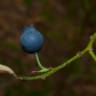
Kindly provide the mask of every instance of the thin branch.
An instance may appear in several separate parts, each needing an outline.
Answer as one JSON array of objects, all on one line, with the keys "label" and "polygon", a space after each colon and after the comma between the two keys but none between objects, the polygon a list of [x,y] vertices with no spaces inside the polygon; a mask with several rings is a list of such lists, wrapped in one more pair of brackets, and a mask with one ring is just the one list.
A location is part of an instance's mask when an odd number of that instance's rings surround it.
[{"label": "thin branch", "polygon": [[33,76],[32,77],[30,76],[31,77],[25,76],[20,77],[22,81],[23,80],[34,80],[41,79],[45,79],[50,76],[54,74],[60,70],[62,69],[69,64],[70,64],[74,61],[80,58],[85,54],[88,52],[96,62],[96,58],[95,53],[92,53],[94,52],[89,50],[92,49],[93,44],[96,39],[96,31],[91,37],[91,38],[86,48],[80,52],[76,54],[76,55],[69,59],[65,62],[58,66],[54,68],[53,68],[47,72],[43,73],[39,75]]}]

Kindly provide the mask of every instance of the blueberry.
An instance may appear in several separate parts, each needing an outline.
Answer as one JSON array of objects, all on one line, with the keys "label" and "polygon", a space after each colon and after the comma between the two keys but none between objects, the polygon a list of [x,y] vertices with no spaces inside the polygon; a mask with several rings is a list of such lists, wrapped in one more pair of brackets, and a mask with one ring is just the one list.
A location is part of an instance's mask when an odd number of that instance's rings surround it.
[{"label": "blueberry", "polygon": [[20,43],[24,51],[28,53],[33,53],[37,52],[42,48],[44,41],[44,39],[42,35],[38,30],[33,27],[35,26],[28,26],[30,27],[26,27],[23,31],[23,34],[21,34],[20,41]]}]

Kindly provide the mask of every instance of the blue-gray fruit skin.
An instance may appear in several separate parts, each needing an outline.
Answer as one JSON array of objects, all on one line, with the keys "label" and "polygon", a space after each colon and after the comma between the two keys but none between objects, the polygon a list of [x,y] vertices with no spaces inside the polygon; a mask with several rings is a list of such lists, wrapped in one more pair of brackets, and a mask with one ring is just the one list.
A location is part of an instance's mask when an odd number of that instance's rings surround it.
[{"label": "blue-gray fruit skin", "polygon": [[40,50],[43,46],[44,40],[43,35],[36,29],[35,29],[33,25],[32,26],[26,27],[23,31],[23,32],[20,37],[20,43],[24,51],[28,53],[35,53],[40,51]]}]

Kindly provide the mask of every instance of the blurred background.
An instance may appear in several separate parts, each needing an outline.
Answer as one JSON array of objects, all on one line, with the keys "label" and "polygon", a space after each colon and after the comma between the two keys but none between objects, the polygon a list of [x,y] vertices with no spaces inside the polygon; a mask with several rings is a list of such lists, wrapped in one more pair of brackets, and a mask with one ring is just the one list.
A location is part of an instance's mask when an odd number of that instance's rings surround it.
[{"label": "blurred background", "polygon": [[[57,66],[67,60],[78,52],[85,48],[89,40],[90,35],[94,33],[96,30],[96,1],[94,0],[0,0],[0,63],[6,65],[10,67],[19,75],[26,75],[30,76],[32,70],[38,70],[34,54],[30,54],[24,53],[21,47],[19,42],[19,38],[22,33],[23,28],[33,23],[35,27],[44,35],[45,39],[45,43],[41,51],[40,52],[40,58],[44,66],[49,67],[53,67]],[[58,72],[45,80],[25,81],[21,81],[13,83],[11,79],[9,78],[5,78],[2,83],[0,79],[0,96],[85,96],[96,96],[96,64],[88,54],[85,55],[85,56],[75,61]],[[7,84],[8,82],[8,86],[6,87],[2,87],[5,86],[5,82]]]}]

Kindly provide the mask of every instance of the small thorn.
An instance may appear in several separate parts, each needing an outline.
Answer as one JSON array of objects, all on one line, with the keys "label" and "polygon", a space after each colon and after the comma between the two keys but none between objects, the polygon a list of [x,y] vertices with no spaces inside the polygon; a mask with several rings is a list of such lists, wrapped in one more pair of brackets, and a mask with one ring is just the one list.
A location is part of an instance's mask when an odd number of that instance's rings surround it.
[{"label": "small thorn", "polygon": [[47,69],[42,69],[38,71],[33,70],[35,71],[31,71],[31,74],[42,73],[44,73],[49,71],[53,68],[51,67]]},{"label": "small thorn", "polygon": [[30,72],[33,74],[34,74],[38,72],[39,71],[34,71],[36,70]]}]

